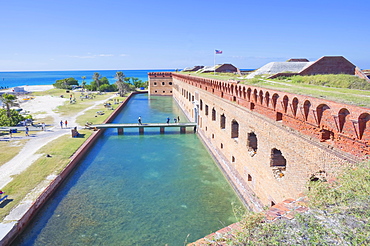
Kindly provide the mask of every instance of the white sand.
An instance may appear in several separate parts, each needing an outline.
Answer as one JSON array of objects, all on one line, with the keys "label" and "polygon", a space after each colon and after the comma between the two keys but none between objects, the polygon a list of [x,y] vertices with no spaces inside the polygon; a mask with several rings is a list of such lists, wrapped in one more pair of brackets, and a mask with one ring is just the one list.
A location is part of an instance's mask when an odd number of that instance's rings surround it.
[{"label": "white sand", "polygon": [[[28,100],[21,103],[20,107],[27,111],[29,111],[31,115],[36,113],[38,117],[51,116],[54,118],[54,125],[46,127],[46,131],[40,132],[28,139],[30,139],[18,154],[11,160],[0,167],[0,189],[1,189],[12,180],[12,176],[20,173],[32,164],[36,160],[41,156],[39,154],[35,154],[39,149],[53,140],[65,134],[71,134],[71,128],[79,127],[76,122],[76,117],[81,115],[86,111],[108,100],[108,99],[98,101],[93,105],[72,117],[62,117],[57,113],[52,110],[56,109],[59,106],[64,104],[67,99],[58,97],[46,96],[38,96],[33,99]],[[27,91],[37,91],[50,89],[53,86],[27,86]],[[68,120],[68,128],[61,129],[59,123],[62,120]],[[32,131],[31,134],[35,134]]]}]

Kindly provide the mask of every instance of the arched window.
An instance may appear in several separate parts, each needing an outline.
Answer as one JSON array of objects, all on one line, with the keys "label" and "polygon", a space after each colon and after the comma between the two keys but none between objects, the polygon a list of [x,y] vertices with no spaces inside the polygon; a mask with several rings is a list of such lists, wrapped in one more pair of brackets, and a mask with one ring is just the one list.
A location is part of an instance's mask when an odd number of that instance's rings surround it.
[{"label": "arched window", "polygon": [[223,113],[220,117],[220,127],[221,129],[225,129],[226,123],[226,118],[224,114]]},{"label": "arched window", "polygon": [[296,116],[298,107],[298,100],[295,96],[295,98],[293,98],[292,105],[292,112],[294,116]]},{"label": "arched window", "polygon": [[251,88],[248,88],[247,93],[247,100],[250,101],[251,99]]},{"label": "arched window", "polygon": [[258,93],[256,89],[255,88],[253,95],[253,99],[255,103],[257,103],[258,95]]},{"label": "arched window", "polygon": [[269,107],[270,97],[269,92],[266,92],[265,95],[265,102],[267,107]]},{"label": "arched window", "polygon": [[346,120],[347,115],[349,115],[350,114],[348,110],[344,108],[343,108],[339,111],[338,115],[339,123],[339,128],[340,132],[343,132],[343,130]]},{"label": "arched window", "polygon": [[321,105],[317,106],[316,111],[317,115],[318,125],[320,125],[323,115],[324,111],[328,109],[331,109],[325,104],[319,104]]},{"label": "arched window", "polygon": [[216,121],[216,111],[213,107],[212,112],[212,121]]},{"label": "arched window", "polygon": [[289,100],[287,96],[285,95],[283,98],[283,107],[284,113],[287,113],[288,104]]},{"label": "arched window", "polygon": [[367,123],[370,119],[370,115],[368,113],[364,113],[360,115],[358,119],[359,129],[359,133],[360,139],[362,139],[367,126]]},{"label": "arched window", "polygon": [[304,103],[303,110],[304,108],[304,114],[305,120],[308,120],[308,117],[311,105],[310,101],[306,100]]},{"label": "arched window", "polygon": [[273,94],[272,99],[272,105],[274,110],[276,110],[277,102],[278,96],[279,98],[278,94],[274,93],[276,94]]},{"label": "arched window", "polygon": [[261,104],[262,106],[263,102],[263,94],[262,89],[259,93],[259,104]]},{"label": "arched window", "polygon": [[239,125],[237,121],[235,120],[234,119],[231,123],[231,138],[238,138],[239,134]]}]

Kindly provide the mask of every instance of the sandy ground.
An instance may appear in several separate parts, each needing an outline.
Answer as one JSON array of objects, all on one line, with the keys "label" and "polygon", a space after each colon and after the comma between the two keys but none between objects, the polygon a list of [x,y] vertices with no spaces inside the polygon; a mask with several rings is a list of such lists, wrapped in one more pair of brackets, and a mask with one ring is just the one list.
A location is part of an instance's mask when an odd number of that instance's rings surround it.
[{"label": "sandy ground", "polygon": [[[12,176],[20,173],[32,164],[36,160],[41,156],[39,154],[35,154],[39,149],[53,140],[65,134],[71,134],[71,128],[76,127],[74,126],[80,127],[76,122],[76,118],[81,115],[86,111],[102,103],[108,99],[95,102],[95,104],[74,116],[69,118],[61,117],[56,113],[53,110],[60,105],[63,105],[67,99],[63,98],[48,96],[39,96],[30,100],[22,102],[20,106],[25,110],[30,112],[30,114],[45,114],[45,116],[52,116],[54,120],[54,125],[46,127],[46,131],[41,131],[36,134],[31,133],[31,137],[23,137],[30,139],[18,154],[11,160],[0,167],[0,189],[1,189],[12,180]],[[51,85],[45,85],[41,86],[24,86],[25,91],[41,91],[53,88]],[[68,120],[68,128],[60,128],[59,122],[62,121]]]}]

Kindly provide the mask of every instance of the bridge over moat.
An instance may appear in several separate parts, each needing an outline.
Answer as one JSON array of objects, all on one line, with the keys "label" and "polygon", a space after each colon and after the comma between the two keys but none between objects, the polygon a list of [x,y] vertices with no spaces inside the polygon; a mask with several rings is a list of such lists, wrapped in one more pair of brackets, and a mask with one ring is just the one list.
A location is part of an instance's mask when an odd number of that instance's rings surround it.
[{"label": "bridge over moat", "polygon": [[180,133],[186,133],[186,128],[190,127],[194,128],[194,132],[195,132],[197,124],[198,123],[192,122],[188,122],[186,123],[145,123],[141,124],[135,123],[118,123],[112,124],[114,123],[100,124],[91,125],[88,127],[96,129],[101,129],[116,128],[119,135],[123,135],[125,127],[126,128],[138,128],[140,134],[144,134],[144,129],[147,128],[158,128],[160,129],[160,133],[165,133],[165,128],[178,128],[180,129]]}]

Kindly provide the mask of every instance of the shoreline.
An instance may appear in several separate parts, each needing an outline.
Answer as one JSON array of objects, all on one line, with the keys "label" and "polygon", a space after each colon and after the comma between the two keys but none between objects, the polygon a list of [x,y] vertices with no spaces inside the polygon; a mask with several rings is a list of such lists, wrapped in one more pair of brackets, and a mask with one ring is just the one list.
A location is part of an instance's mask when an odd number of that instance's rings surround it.
[{"label": "shoreline", "polygon": [[[44,91],[49,90],[54,88],[54,86],[52,85],[21,85],[23,86],[19,86],[11,87],[6,89],[0,90],[0,92],[5,93],[9,92],[14,93],[20,93],[18,94],[29,93],[33,92]],[[24,89],[24,93],[23,91],[19,92],[14,92],[14,88],[22,88]]]}]

